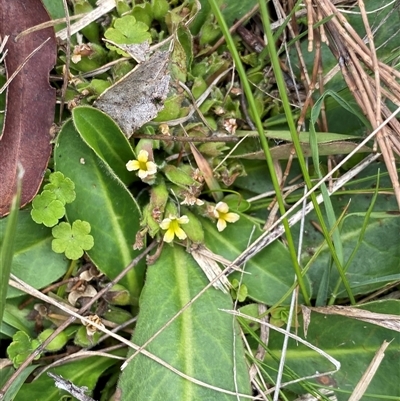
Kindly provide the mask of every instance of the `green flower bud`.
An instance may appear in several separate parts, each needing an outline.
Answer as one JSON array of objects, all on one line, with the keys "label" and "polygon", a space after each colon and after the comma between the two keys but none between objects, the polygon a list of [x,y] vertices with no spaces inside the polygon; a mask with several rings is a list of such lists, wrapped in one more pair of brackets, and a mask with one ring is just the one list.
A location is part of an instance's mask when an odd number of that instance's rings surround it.
[{"label": "green flower bud", "polygon": [[221,32],[219,27],[215,22],[211,21],[206,21],[203,25],[202,27],[199,35],[200,39],[200,45],[203,45],[213,43],[217,38],[221,36]]},{"label": "green flower bud", "polygon": [[112,305],[108,305],[107,310],[103,315],[104,320],[108,320],[117,324],[122,324],[131,319],[132,319],[132,314],[125,310],[118,307]]},{"label": "green flower bud", "polygon": [[248,290],[246,285],[242,284],[240,285],[239,281],[237,279],[233,279],[232,284],[231,294],[233,298],[239,300],[237,301],[242,302],[247,298],[248,294]]},{"label": "green flower bud", "polygon": [[97,332],[90,336],[87,334],[87,330],[85,326],[80,326],[75,335],[74,339],[74,343],[78,346],[80,346],[84,348],[95,345],[98,341],[102,334],[103,333]]},{"label": "green flower bud", "polygon": [[[66,334],[63,331],[57,335],[45,348],[46,351],[51,352],[56,352],[63,348],[67,342],[68,338]],[[45,341],[54,331],[54,329],[46,329],[38,335],[38,339],[41,343]]]},{"label": "green flower bud", "polygon": [[104,296],[104,299],[109,303],[113,305],[121,305],[121,306],[130,304],[131,301],[129,291],[123,286],[119,284],[115,284]]},{"label": "green flower bud", "polygon": [[197,182],[188,174],[181,169],[173,165],[168,165],[164,168],[164,172],[167,178],[173,183],[179,186],[184,187],[190,186],[194,185],[194,186],[198,185],[198,182]]},{"label": "green flower bud", "polygon": [[203,243],[204,241],[204,232],[201,223],[196,216],[192,213],[186,208],[182,208],[181,213],[188,216],[189,220],[189,222],[184,226],[184,230],[187,235],[187,236],[192,242],[197,243]]}]

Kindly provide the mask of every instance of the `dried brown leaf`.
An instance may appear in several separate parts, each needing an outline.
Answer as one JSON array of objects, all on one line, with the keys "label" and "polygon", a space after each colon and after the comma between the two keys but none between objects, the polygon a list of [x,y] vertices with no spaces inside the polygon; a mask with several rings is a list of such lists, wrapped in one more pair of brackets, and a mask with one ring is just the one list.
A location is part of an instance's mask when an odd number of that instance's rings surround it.
[{"label": "dried brown leaf", "polygon": [[40,0],[12,0],[0,0],[0,37],[10,36],[6,46],[8,51],[5,61],[6,69],[8,78],[22,66],[7,88],[5,117],[2,135],[0,143],[0,175],[1,179],[0,192],[0,217],[8,214],[16,183],[17,173],[17,163],[21,164],[25,172],[22,182],[21,206],[27,204],[36,194],[40,186],[51,152],[51,142],[50,129],[54,119],[55,99],[55,89],[49,85],[49,72],[53,67],[56,61],[56,42],[53,28],[48,28],[30,33],[17,41],[15,39],[19,33],[31,27],[49,20],[48,15]]}]

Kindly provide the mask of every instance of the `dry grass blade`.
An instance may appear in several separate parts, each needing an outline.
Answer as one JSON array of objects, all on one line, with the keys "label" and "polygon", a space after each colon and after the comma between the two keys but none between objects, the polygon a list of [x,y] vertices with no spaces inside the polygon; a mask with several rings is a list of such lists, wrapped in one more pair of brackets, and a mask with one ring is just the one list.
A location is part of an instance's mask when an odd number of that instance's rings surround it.
[{"label": "dry grass blade", "polygon": [[[94,327],[98,330],[107,334],[122,343],[133,349],[138,353],[139,352],[163,366],[181,377],[201,386],[226,394],[242,397],[248,399],[252,399],[253,397],[246,394],[242,394],[217,387],[214,386],[192,377],[175,368],[160,358],[144,349],[144,345],[138,346],[125,338],[105,328],[104,325],[98,323],[73,311],[68,307],[45,295],[40,292],[13,275],[12,278],[9,282],[11,286],[25,292],[29,292],[31,295],[48,303],[56,306],[68,314],[75,319],[79,319],[84,322]],[[2,399],[7,389],[5,385],[0,392],[0,399]]]},{"label": "dry grass blade", "polygon": [[400,317],[396,315],[376,313],[365,310],[352,307],[338,306],[331,306],[329,307],[322,307],[308,308],[311,310],[319,313],[328,314],[339,315],[348,317],[363,321],[368,323],[373,324],[395,331],[400,332]]},{"label": "dry grass blade", "polygon": [[[328,0],[314,1],[315,7],[323,18],[334,16],[324,27],[329,35],[329,47],[337,59],[345,80],[356,101],[375,130],[380,124],[391,113],[381,96],[390,94],[390,100],[396,104],[400,104],[400,84],[394,79],[399,77],[399,72],[390,66],[377,60],[372,34],[363,2],[358,1],[369,42],[369,48],[357,33],[350,25],[338,9]],[[382,127],[376,134],[376,139],[388,170],[398,205],[400,209],[400,186],[396,166],[395,154],[400,155],[399,149],[400,135],[400,124],[396,119],[392,119],[386,127]],[[370,74],[375,78],[372,80]]]},{"label": "dry grass blade", "polygon": [[364,394],[373,378],[381,363],[384,357],[384,353],[386,349],[390,343],[386,341],[384,341],[371,362],[371,363],[363,375],[353,392],[348,401],[356,401],[361,400]]},{"label": "dry grass blade", "polygon": [[[101,0],[97,2],[98,7],[92,11],[86,14],[78,21],[70,26],[70,35],[72,35],[80,31],[80,30],[99,18],[112,10],[116,7],[116,0]],[[65,40],[69,37],[67,28],[58,32],[56,36],[62,40]]]}]

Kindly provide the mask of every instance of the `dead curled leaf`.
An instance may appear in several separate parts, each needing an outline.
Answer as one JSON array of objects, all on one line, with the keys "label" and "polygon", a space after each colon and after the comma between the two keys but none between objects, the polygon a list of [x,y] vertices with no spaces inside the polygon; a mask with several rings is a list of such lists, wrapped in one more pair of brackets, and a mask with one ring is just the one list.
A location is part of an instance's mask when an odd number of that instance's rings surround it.
[{"label": "dead curled leaf", "polygon": [[157,116],[158,112],[162,110],[164,106],[163,102],[166,98],[169,90],[170,75],[168,73],[169,51],[156,51],[148,60],[141,63],[124,77],[109,88],[97,99],[94,105],[98,108],[111,116],[118,124],[128,138],[140,127]]},{"label": "dead curled leaf", "polygon": [[[22,65],[26,62],[11,82],[7,89],[5,117],[0,144],[0,216],[8,215],[16,184],[18,162],[25,171],[22,182],[21,207],[31,201],[38,191],[44,175],[51,152],[51,142],[50,129],[54,120],[55,100],[55,89],[49,85],[49,73],[56,61],[56,41],[53,28],[47,28],[33,32],[16,40],[17,35],[29,28],[50,20],[48,15],[40,0],[0,0],[0,37],[10,36],[6,45],[8,52],[5,60],[5,64],[8,78]],[[39,50],[34,50],[43,45]]]}]

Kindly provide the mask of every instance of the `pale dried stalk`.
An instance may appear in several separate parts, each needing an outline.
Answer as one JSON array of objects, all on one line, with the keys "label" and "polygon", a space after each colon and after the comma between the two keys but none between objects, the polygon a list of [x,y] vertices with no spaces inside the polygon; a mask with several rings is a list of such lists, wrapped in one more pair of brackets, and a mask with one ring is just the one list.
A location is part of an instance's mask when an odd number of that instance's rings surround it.
[{"label": "pale dried stalk", "polygon": [[[388,89],[384,91],[392,93],[391,99],[397,99],[396,104],[400,102],[400,85],[396,82],[395,78],[400,76],[398,72],[389,66],[377,60],[372,33],[367,18],[363,1],[359,3],[370,45],[369,49],[343,16],[329,0],[313,2],[316,8],[320,9],[323,17],[335,16],[325,25],[331,37],[330,48],[337,58],[343,75],[347,84],[355,99],[372,125],[373,129],[377,128],[382,120],[389,114],[387,107],[382,100],[382,82]],[[400,126],[394,118],[388,125],[377,131],[376,138],[383,156],[393,187],[395,196],[400,209],[400,187],[393,150],[397,153],[400,143]],[[374,74],[374,79],[370,78],[358,59],[363,61],[364,65]]]},{"label": "pale dried stalk", "polygon": [[369,366],[363,375],[353,392],[348,401],[357,401],[361,400],[364,394],[373,378],[381,363],[384,357],[384,353],[386,349],[390,343],[386,341],[384,341],[371,362]]}]

